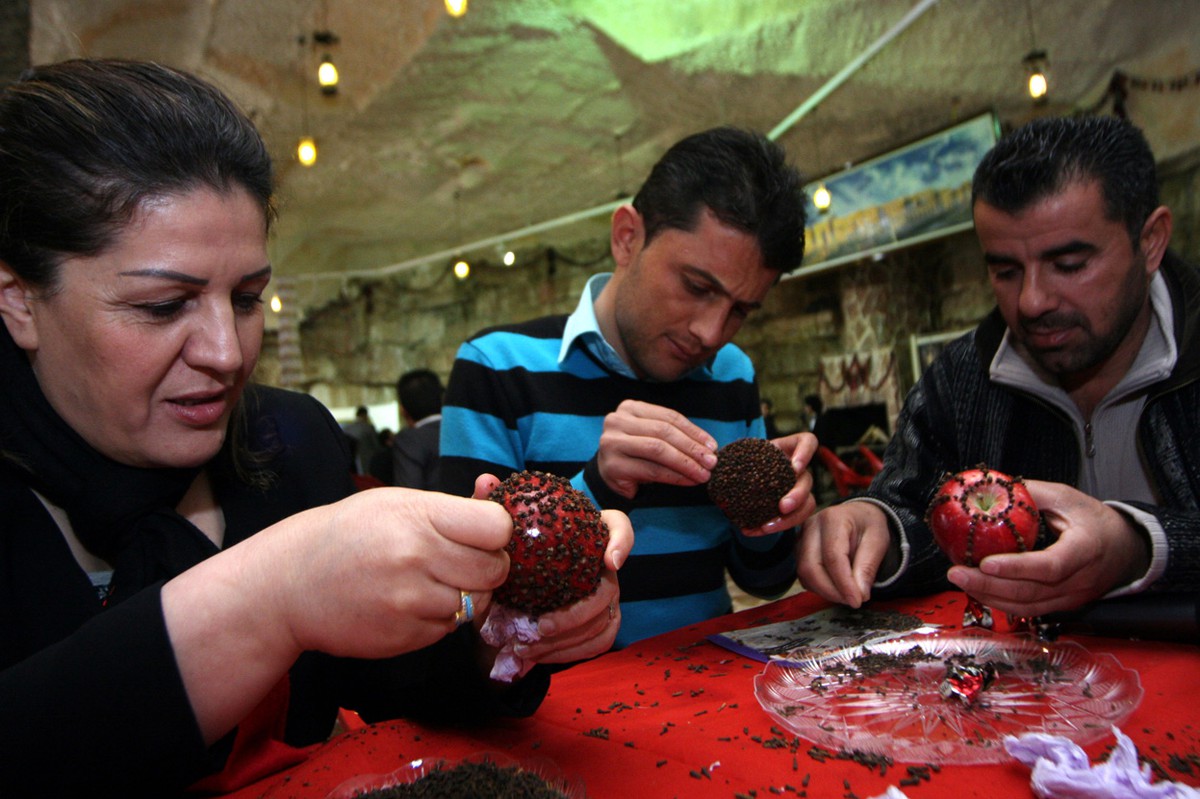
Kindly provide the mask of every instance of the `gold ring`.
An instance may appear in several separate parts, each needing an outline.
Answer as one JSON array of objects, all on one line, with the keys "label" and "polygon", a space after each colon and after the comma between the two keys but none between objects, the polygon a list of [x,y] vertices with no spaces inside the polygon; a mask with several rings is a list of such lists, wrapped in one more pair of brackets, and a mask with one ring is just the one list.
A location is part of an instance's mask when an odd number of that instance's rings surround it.
[{"label": "gold ring", "polygon": [[474,617],[474,611],[473,602],[470,593],[460,589],[460,605],[459,610],[454,613],[454,620],[456,627],[472,621]]}]

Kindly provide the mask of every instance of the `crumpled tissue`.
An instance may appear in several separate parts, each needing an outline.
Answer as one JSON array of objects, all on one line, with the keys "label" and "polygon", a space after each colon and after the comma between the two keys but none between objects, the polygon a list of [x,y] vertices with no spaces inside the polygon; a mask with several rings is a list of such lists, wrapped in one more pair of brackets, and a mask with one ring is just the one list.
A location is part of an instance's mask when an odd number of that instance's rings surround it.
[{"label": "crumpled tissue", "polygon": [[907,795],[897,787],[893,786],[889,786],[885,793],[871,798],[874,799],[908,799]]},{"label": "crumpled tissue", "polygon": [[1028,733],[1018,737],[1008,736],[1003,740],[1008,753],[1024,764],[1032,767],[1031,783],[1035,794],[1043,799],[1200,799],[1200,790],[1174,782],[1151,783],[1151,767],[1145,763],[1139,768],[1137,751],[1132,741],[1117,728],[1113,727],[1116,744],[1107,761],[1093,765],[1081,747],[1066,738],[1039,733]]},{"label": "crumpled tissue", "polygon": [[540,640],[536,619],[527,614],[502,605],[494,605],[480,631],[480,635],[486,643],[500,649],[490,673],[491,679],[503,682],[510,682],[521,677],[531,669],[534,663],[526,661],[515,653],[514,648],[518,643],[531,644]]}]

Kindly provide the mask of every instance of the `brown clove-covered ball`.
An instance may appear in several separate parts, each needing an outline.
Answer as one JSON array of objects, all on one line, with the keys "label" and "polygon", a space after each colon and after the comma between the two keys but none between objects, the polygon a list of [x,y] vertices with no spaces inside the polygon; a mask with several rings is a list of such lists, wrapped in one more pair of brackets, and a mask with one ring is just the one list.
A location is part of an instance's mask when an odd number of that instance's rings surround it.
[{"label": "brown clove-covered ball", "polygon": [[733,441],[717,451],[718,462],[712,471],[707,488],[709,497],[740,530],[756,528],[779,516],[778,504],[782,497],[795,485],[796,475],[787,456],[780,449],[764,439],[744,438]]}]

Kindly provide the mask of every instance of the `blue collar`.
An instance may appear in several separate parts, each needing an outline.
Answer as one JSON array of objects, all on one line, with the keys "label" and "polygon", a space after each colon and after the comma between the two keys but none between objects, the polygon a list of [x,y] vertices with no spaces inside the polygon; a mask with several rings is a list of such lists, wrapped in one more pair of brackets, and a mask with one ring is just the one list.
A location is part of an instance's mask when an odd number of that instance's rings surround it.
[{"label": "blue collar", "polygon": [[[566,360],[571,350],[576,344],[600,362],[605,368],[614,373],[635,380],[639,379],[631,368],[604,337],[594,311],[594,303],[612,276],[611,272],[596,274],[588,280],[576,308],[567,319],[558,358],[560,364]],[[713,358],[695,370],[692,374],[711,373]]]}]

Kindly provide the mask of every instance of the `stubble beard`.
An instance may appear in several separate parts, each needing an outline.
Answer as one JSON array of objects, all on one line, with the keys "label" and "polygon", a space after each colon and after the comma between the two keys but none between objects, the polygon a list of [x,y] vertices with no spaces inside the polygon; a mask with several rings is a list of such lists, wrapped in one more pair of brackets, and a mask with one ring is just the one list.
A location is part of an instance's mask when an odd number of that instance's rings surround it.
[{"label": "stubble beard", "polygon": [[1058,350],[1038,350],[1025,345],[1026,350],[1041,367],[1064,382],[1095,369],[1110,358],[1130,333],[1148,298],[1148,284],[1145,279],[1144,256],[1138,255],[1128,273],[1119,296],[1123,299],[1111,315],[1114,320],[1107,332],[1098,336],[1093,333],[1092,325],[1084,315],[1076,313],[1060,316],[1050,316],[1035,320],[1022,320],[1022,327],[1035,327],[1038,322],[1060,325],[1064,322],[1075,325],[1084,333],[1084,341],[1075,347]]}]

